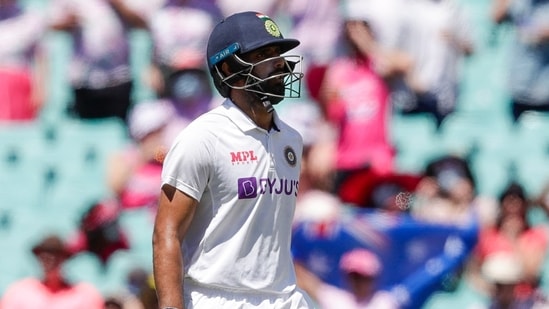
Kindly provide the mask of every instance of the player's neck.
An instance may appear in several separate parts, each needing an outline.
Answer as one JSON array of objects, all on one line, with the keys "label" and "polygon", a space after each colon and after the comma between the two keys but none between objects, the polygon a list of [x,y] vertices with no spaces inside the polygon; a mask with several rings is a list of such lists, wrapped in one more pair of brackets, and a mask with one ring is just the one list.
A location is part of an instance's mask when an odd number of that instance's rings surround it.
[{"label": "player's neck", "polygon": [[274,124],[273,116],[272,112],[268,112],[257,97],[257,96],[248,93],[236,92],[232,98],[233,102],[259,127],[264,129],[268,131],[273,128]]}]

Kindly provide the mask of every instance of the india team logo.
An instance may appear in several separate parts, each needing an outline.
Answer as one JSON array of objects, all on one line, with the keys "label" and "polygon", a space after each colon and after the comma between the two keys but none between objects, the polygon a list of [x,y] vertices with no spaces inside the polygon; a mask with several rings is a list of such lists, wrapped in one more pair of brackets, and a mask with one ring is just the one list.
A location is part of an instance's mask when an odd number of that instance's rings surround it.
[{"label": "india team logo", "polygon": [[265,28],[268,33],[275,37],[280,37],[281,35],[281,33],[278,27],[274,21],[270,19],[271,18],[266,15],[260,14],[257,14],[257,17],[263,20],[265,24]]},{"label": "india team logo", "polygon": [[289,146],[287,146],[284,150],[284,156],[287,162],[290,166],[295,166],[297,161],[297,159],[294,149]]}]

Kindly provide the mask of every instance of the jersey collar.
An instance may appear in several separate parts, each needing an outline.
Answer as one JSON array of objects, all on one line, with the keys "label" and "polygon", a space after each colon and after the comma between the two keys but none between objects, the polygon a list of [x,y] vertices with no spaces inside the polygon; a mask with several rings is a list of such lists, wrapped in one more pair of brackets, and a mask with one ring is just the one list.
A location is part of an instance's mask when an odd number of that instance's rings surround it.
[{"label": "jersey collar", "polygon": [[[255,130],[255,129],[264,130],[256,125],[251,118],[250,118],[239,108],[229,99],[226,99],[223,105],[227,112],[228,117],[244,132]],[[276,131],[280,131],[279,121],[278,114],[273,110],[273,119],[274,125],[273,129]]]}]

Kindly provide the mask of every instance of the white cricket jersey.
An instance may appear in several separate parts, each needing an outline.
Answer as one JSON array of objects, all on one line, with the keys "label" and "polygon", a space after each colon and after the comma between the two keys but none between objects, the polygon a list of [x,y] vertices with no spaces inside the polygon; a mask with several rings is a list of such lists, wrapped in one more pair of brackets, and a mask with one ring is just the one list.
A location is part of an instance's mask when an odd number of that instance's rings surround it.
[{"label": "white cricket jersey", "polygon": [[198,207],[182,246],[185,268],[185,279],[195,281],[203,285],[228,289],[254,290],[272,293],[286,293],[295,290],[295,276],[290,249],[292,219],[294,214],[302,152],[302,139],[299,133],[278,118],[277,114],[273,111],[276,128],[269,131],[260,128],[231,101],[227,99],[222,105],[199,117],[181,132],[176,139],[165,160],[162,176],[163,183],[169,184],[199,201]]}]

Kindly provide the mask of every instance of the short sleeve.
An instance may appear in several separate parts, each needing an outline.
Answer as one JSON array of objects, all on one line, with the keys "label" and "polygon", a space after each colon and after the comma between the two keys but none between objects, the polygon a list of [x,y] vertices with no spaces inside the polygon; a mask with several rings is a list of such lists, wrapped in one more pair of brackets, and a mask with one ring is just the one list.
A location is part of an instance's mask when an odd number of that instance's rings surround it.
[{"label": "short sleeve", "polygon": [[200,200],[210,178],[210,174],[212,162],[212,151],[215,138],[212,134],[200,129],[200,125],[191,124],[180,133],[166,156],[163,167],[162,176],[162,184],[168,184],[187,194],[196,200]]}]

